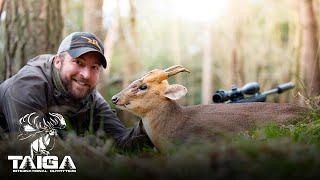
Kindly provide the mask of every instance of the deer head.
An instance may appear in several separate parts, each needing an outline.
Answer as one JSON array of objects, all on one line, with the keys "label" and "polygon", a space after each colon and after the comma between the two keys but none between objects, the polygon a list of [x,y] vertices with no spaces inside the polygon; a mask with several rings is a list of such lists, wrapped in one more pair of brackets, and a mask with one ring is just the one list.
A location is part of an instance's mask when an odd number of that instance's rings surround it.
[{"label": "deer head", "polygon": [[186,72],[190,73],[190,71],[184,68],[180,65],[176,65],[163,70],[156,69],[149,72],[141,78],[131,83],[128,87],[124,89],[120,92],[112,97],[112,102],[119,108],[133,113],[138,116],[142,117],[152,108],[156,107],[160,101],[166,100],[176,100],[182,97],[187,94],[187,89],[183,86],[178,84],[174,84],[170,85],[167,80],[168,78],[177,74],[181,72]]}]

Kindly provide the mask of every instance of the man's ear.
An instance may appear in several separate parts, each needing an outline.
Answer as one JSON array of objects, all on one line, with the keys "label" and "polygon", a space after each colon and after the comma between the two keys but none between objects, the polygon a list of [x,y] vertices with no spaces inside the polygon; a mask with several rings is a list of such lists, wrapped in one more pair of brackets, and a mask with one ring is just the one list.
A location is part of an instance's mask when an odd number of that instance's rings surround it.
[{"label": "man's ear", "polygon": [[53,62],[54,60],[54,66],[59,70],[60,70],[61,64],[62,63],[60,58],[58,54],[56,55],[55,56]]},{"label": "man's ear", "polygon": [[184,86],[177,84],[172,84],[174,85],[169,85],[166,90],[164,96],[172,100],[176,100],[179,99],[187,94],[187,90]]}]

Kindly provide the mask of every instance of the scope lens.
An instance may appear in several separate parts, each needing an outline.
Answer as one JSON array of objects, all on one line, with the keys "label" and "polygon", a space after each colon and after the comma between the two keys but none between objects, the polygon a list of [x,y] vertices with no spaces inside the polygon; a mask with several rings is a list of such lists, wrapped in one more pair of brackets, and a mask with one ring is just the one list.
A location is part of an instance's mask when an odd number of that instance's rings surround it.
[{"label": "scope lens", "polygon": [[217,103],[221,103],[223,98],[221,94],[217,93],[215,94],[214,94],[212,98],[213,102]]}]

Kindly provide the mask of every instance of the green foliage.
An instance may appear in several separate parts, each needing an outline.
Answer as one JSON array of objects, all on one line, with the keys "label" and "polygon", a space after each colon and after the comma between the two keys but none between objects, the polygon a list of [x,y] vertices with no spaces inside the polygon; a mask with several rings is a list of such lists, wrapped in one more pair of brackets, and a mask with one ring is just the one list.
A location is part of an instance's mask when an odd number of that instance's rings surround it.
[{"label": "green foliage", "polygon": [[286,45],[288,43],[289,35],[289,24],[286,20],[286,22],[284,22],[280,24],[279,25],[279,30],[281,42]]}]

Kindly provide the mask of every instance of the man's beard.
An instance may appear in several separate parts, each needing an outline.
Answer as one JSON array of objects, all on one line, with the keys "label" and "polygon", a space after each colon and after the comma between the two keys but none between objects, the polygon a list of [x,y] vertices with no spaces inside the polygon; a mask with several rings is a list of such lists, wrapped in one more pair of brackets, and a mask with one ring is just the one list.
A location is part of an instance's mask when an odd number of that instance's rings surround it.
[{"label": "man's beard", "polygon": [[81,82],[85,82],[87,81],[81,78],[75,77],[71,77],[71,79],[63,78],[60,74],[60,78],[63,85],[67,93],[67,94],[71,99],[79,101],[87,97],[87,96],[95,89],[90,86],[89,87],[86,91],[81,91],[76,92],[73,87],[73,83],[75,83],[71,81],[75,81],[72,79],[74,79]]}]

